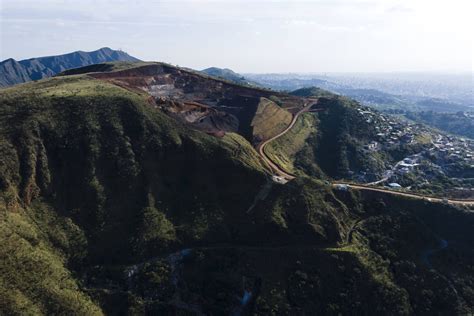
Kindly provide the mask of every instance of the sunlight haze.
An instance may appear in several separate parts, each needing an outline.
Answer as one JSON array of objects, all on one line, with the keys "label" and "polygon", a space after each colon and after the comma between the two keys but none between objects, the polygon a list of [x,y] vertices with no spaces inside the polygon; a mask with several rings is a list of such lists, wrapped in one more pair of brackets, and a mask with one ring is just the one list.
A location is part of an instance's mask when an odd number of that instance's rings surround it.
[{"label": "sunlight haze", "polygon": [[94,50],[104,46],[123,50],[143,60],[155,60],[200,69],[212,66],[227,67],[239,72],[351,72],[428,71],[472,71],[473,50],[472,0],[434,1],[422,0],[400,1],[393,0],[277,1],[138,1],[105,0],[63,1],[1,0],[0,15],[0,59],[21,59],[33,56],[55,55],[77,50]]}]

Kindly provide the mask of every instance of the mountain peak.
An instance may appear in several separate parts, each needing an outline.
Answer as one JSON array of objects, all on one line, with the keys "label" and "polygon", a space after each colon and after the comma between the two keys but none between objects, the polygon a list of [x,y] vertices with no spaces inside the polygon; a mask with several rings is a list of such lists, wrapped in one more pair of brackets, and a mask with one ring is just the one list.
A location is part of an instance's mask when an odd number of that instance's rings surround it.
[{"label": "mountain peak", "polygon": [[3,60],[5,61],[0,62],[0,64],[12,63],[16,62],[16,60],[12,58],[8,58],[8,59]]},{"label": "mountain peak", "polygon": [[[17,61],[11,58],[0,63],[0,87],[8,86],[33,80],[37,80],[53,76],[66,70],[100,63],[117,61],[138,62],[140,60],[120,50],[114,50],[108,47],[103,47],[97,50],[88,52],[82,51],[77,51],[61,55],[39,57]],[[10,66],[15,63],[15,67]]]},{"label": "mountain peak", "polygon": [[[112,51],[114,50],[109,47],[103,47],[97,50],[100,51]],[[122,51],[120,49],[117,51]]]}]

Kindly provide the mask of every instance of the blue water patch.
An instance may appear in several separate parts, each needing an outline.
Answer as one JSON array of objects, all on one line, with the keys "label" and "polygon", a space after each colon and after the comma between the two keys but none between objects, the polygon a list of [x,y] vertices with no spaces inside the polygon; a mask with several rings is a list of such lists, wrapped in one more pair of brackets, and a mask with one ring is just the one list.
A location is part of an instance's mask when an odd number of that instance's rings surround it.
[{"label": "blue water patch", "polygon": [[248,291],[245,290],[244,293],[243,298],[242,296],[241,302],[242,306],[245,306],[250,300],[252,296],[252,293]]},{"label": "blue water patch", "polygon": [[444,249],[448,247],[448,241],[443,239],[441,239],[440,242],[440,249]]},{"label": "blue water patch", "polygon": [[426,250],[421,253],[421,259],[423,263],[431,269],[432,267],[431,261],[430,258],[432,255],[448,247],[448,241],[444,239],[440,239],[439,244],[439,248],[435,249],[430,249]]},{"label": "blue water patch", "polygon": [[184,249],[180,251],[180,255],[183,257],[186,257],[190,255],[192,251],[191,249],[187,248],[188,249]]}]

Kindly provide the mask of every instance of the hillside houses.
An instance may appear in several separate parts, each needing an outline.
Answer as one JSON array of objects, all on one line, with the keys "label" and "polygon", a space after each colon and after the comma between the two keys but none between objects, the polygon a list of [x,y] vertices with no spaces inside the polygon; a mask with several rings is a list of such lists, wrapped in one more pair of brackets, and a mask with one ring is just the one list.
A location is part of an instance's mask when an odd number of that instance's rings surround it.
[{"label": "hillside houses", "polygon": [[410,153],[413,149],[415,153],[395,162],[391,161],[385,161],[386,170],[377,174],[369,173],[362,170],[350,176],[358,181],[397,188],[395,185],[391,186],[389,184],[398,184],[405,189],[436,188],[437,181],[450,181],[460,190],[470,190],[471,182],[463,181],[464,177],[474,177],[474,141],[468,138],[458,137],[440,133],[420,124],[415,124],[382,114],[374,110],[360,106],[357,110],[364,120],[374,125],[375,133],[373,139],[369,139],[363,148],[366,155],[372,155],[379,151],[398,151]]}]

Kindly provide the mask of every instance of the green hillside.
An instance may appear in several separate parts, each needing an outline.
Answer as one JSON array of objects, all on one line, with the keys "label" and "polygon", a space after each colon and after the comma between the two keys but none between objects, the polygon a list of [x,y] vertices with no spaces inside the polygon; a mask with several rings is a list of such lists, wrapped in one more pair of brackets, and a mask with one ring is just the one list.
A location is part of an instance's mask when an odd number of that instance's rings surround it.
[{"label": "green hillside", "polygon": [[266,151],[274,160],[291,172],[302,172],[317,177],[350,178],[350,174],[364,170],[373,173],[381,173],[384,169],[384,161],[393,161],[393,157],[383,152],[366,153],[363,149],[365,144],[376,138],[377,132],[375,128],[376,124],[368,123],[359,113],[357,107],[359,106],[355,101],[339,96],[318,88],[302,88],[291,93],[295,95],[305,97],[320,97],[317,106],[324,110],[318,113],[307,113],[302,116],[294,127],[287,134],[271,143]]},{"label": "green hillside", "polygon": [[[1,283],[11,285],[10,273],[23,274],[35,269],[40,256],[46,256],[51,263],[45,262],[31,277],[40,278],[45,274],[57,278],[45,282],[60,283],[61,274],[67,276],[66,263],[68,258],[82,253],[81,262],[70,263],[82,267],[84,259],[91,264],[114,262],[119,258],[122,263],[177,246],[183,242],[195,242],[207,238],[253,201],[250,195],[265,180],[264,172],[254,150],[240,136],[231,134],[219,139],[185,129],[147,106],[144,97],[111,85],[83,77],[68,77],[8,89],[1,92],[1,164],[0,181],[3,199],[2,225],[6,225],[3,242],[19,252],[11,253],[4,248],[8,261],[3,260],[2,277],[9,277]],[[35,287],[45,285],[18,277],[18,295],[10,299],[34,305],[34,296],[28,297],[29,292],[42,291],[38,289],[22,289],[23,286]],[[53,289],[49,296],[45,293],[45,301],[57,299],[59,304],[88,305],[80,301],[70,303],[66,295],[75,295],[73,281],[65,293]],[[70,244],[69,229],[81,239],[80,249]],[[246,176],[248,192],[239,188],[237,177]],[[29,252],[32,242],[37,248],[38,254]],[[21,264],[18,268],[6,266],[11,261]],[[52,312],[47,306],[34,306],[40,310]],[[177,200],[176,192],[189,192]],[[222,200],[230,204],[224,214]],[[139,225],[156,225],[142,230]],[[15,231],[14,238],[7,230]]]},{"label": "green hillside", "polygon": [[312,173],[311,165],[308,157],[313,157],[317,165],[328,175],[334,178],[341,178],[348,177],[350,172],[357,172],[361,170],[369,170],[373,172],[379,172],[383,170],[383,165],[381,157],[377,157],[377,153],[367,155],[362,149],[364,145],[374,138],[377,133],[375,129],[375,124],[367,123],[364,118],[359,115],[354,101],[338,97],[331,97],[333,98],[321,99],[320,105],[327,108],[327,110],[318,114],[319,123],[318,126],[318,131],[306,144],[312,148],[308,149],[311,154],[307,157],[300,155],[299,165],[307,166],[308,171]]},{"label": "green hillside", "polygon": [[438,113],[430,111],[428,112],[406,112],[405,115],[408,119],[418,122],[426,124],[438,129],[454,134],[467,137],[474,139],[474,121],[471,113],[457,112],[459,113]]},{"label": "green hillside", "polygon": [[[216,138],[195,130],[166,114],[151,101],[149,95],[136,89],[127,89],[79,73],[0,90],[0,314],[74,314],[85,315],[202,314],[217,315],[240,314],[276,315],[315,314],[467,314],[474,311],[473,213],[451,206],[380,194],[335,191],[307,169],[302,169],[301,176],[285,185],[275,183],[249,141],[234,132]],[[294,168],[306,165],[295,153],[308,150],[306,143],[320,130],[328,140],[331,133],[361,137],[371,132],[362,125],[348,126],[351,110],[328,99],[331,110],[316,119],[309,114],[294,128],[295,146],[287,148],[278,142],[272,148],[274,155],[286,155]],[[338,170],[330,159],[316,157],[310,163],[327,174]],[[328,141],[320,140],[313,154],[335,150]],[[337,161],[343,161],[343,153],[336,150]],[[450,245],[440,249],[440,239]]]}]

